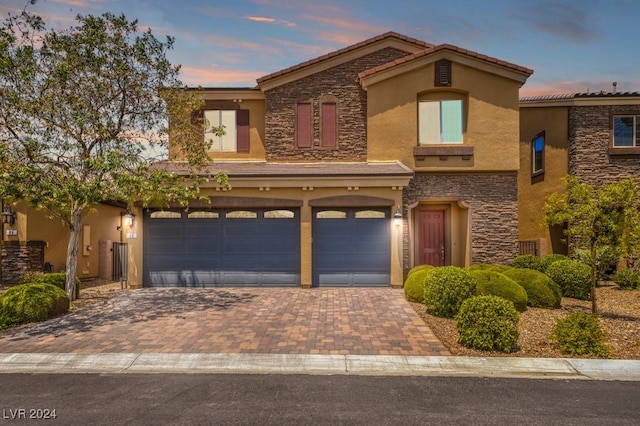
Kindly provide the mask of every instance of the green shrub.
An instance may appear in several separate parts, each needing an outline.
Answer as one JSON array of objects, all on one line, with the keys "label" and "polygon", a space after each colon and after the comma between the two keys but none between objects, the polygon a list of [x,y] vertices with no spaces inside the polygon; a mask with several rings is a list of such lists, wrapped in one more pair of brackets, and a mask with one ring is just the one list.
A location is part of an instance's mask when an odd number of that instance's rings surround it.
[{"label": "green shrub", "polygon": [[526,254],[528,255],[521,255],[516,257],[513,262],[513,267],[523,269],[530,269],[538,271],[543,272],[542,260],[536,255]]},{"label": "green shrub", "polygon": [[422,264],[424,265],[417,265],[410,269],[408,273],[407,274],[407,278],[417,271],[420,271],[434,268],[434,266],[430,265]]},{"label": "green shrub", "polygon": [[2,330],[9,327],[10,326],[15,322],[8,316],[6,314],[0,313],[0,330]]},{"label": "green shrub", "polygon": [[640,271],[631,269],[623,269],[618,271],[613,275],[612,280],[622,289],[630,290],[636,289],[640,289]]},{"label": "green shrub", "polygon": [[545,272],[550,265],[555,262],[562,260],[571,260],[568,256],[560,254],[551,254],[544,256],[542,259],[542,268],[543,268],[542,272]]},{"label": "green shrub", "polygon": [[512,303],[498,296],[486,295],[477,296],[464,300],[456,317],[456,328],[459,334],[459,343],[466,347],[483,350],[495,350],[505,352],[513,352],[516,348],[519,335],[518,327],[519,315]]},{"label": "green shrub", "polygon": [[569,297],[584,300],[591,300],[591,268],[587,265],[578,261],[570,260],[562,260],[552,263],[549,267],[546,272],[549,277],[560,286],[563,295]]},{"label": "green shrub", "polygon": [[12,323],[18,324],[32,322],[39,322],[68,312],[70,302],[66,293],[58,287],[48,284],[31,283],[33,284],[24,284],[15,286],[7,290],[0,298],[0,316],[4,316]]},{"label": "green shrub", "polygon": [[475,295],[476,281],[464,268],[453,266],[445,266],[432,269],[426,278],[425,285],[424,302],[429,313],[436,316],[451,318],[457,313],[461,305],[464,300]]},{"label": "green shrub", "polygon": [[552,341],[557,344],[561,353],[566,355],[577,356],[583,356],[606,357],[609,353],[609,349],[605,342],[606,340],[606,335],[604,330],[600,324],[597,316],[578,311],[571,313],[564,318],[557,321],[554,327],[552,335]]},{"label": "green shrub", "polygon": [[[62,272],[63,273],[52,273],[40,274],[35,277],[31,282],[36,283],[53,285],[65,291],[66,293],[66,273]],[[75,295],[77,299],[79,296],[79,291],[81,282],[76,276],[75,289]]]},{"label": "green shrub", "polygon": [[408,301],[413,302],[424,303],[424,295],[425,281],[426,277],[430,272],[434,268],[423,268],[410,273],[404,284],[404,290],[405,296]]},{"label": "green shrub", "polygon": [[480,270],[481,271],[490,270],[495,266],[490,264],[478,263],[480,264],[475,264],[471,265],[468,269],[470,271],[476,271]]},{"label": "green shrub", "polygon": [[493,265],[490,270],[501,273],[509,270],[515,269],[514,267],[506,265]]},{"label": "green shrub", "polygon": [[559,308],[561,304],[562,294],[560,289],[557,284],[552,281],[548,276],[538,271],[527,269],[514,268],[509,270],[505,270],[502,274],[515,281],[524,288],[527,294],[527,306],[551,309]]},{"label": "green shrub", "polygon": [[476,295],[492,295],[501,297],[512,302],[517,311],[522,312],[527,309],[527,294],[524,288],[515,281],[500,273],[492,271],[478,270],[468,272],[476,279],[477,284],[476,289]]}]

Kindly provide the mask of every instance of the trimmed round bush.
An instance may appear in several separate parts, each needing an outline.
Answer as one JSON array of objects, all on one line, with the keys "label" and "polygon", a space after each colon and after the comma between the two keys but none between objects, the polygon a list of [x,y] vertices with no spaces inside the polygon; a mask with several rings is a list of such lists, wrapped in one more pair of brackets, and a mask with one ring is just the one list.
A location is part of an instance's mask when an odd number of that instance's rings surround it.
[{"label": "trimmed round bush", "polygon": [[407,274],[407,278],[417,271],[420,271],[434,268],[434,266],[425,264],[421,265],[417,265],[410,269],[408,273]]},{"label": "trimmed round bush", "polygon": [[529,254],[527,255],[521,255],[516,257],[513,262],[513,267],[518,268],[525,269],[529,269],[536,270],[542,272],[544,271],[542,264],[542,260],[537,256]]},{"label": "trimmed round bush", "polygon": [[514,267],[506,265],[493,265],[490,270],[501,273],[509,270],[515,269]]},{"label": "trimmed round bush", "polygon": [[7,318],[14,324],[19,324],[31,322],[39,322],[68,312],[70,301],[65,291],[53,285],[47,284],[32,283],[14,286],[6,291],[0,298],[0,316]]},{"label": "trimmed round bush", "polygon": [[[48,284],[53,285],[65,291],[66,293],[66,273],[62,272],[63,273],[50,273],[40,274],[35,277],[31,282],[35,283]],[[78,298],[79,297],[79,293],[81,281],[76,277],[75,282],[75,297]]]},{"label": "trimmed round bush", "polygon": [[515,281],[500,273],[492,271],[478,270],[474,271],[470,271],[470,275],[476,279],[476,295],[492,295],[501,297],[512,302],[518,312],[524,312],[527,308],[527,294],[524,288]]},{"label": "trimmed round bush", "polygon": [[475,295],[476,284],[475,280],[466,269],[454,266],[444,266],[432,269],[425,279],[425,286],[424,301],[428,313],[440,317],[453,318],[458,311],[462,302],[466,299]]},{"label": "trimmed round bush", "polygon": [[433,268],[425,268],[417,270],[409,275],[407,279],[404,284],[404,290],[405,296],[408,301],[413,302],[424,303],[424,293],[426,276],[428,275]]},{"label": "trimmed round bush", "polygon": [[463,302],[456,316],[456,328],[459,334],[459,343],[466,347],[476,349],[489,351],[494,350],[505,352],[512,352],[516,349],[519,335],[518,327],[519,315],[514,306],[511,302],[501,297],[490,295],[470,297]]},{"label": "trimmed round bush", "polygon": [[475,264],[471,265],[468,269],[470,271],[476,271],[480,270],[481,271],[490,270],[495,266],[490,264],[478,263],[480,264]]},{"label": "trimmed round bush", "polygon": [[527,306],[551,309],[559,308],[561,304],[562,294],[560,289],[557,284],[546,275],[538,271],[528,269],[512,268],[501,273],[515,281],[527,292]]},{"label": "trimmed round bush", "polygon": [[612,278],[613,282],[618,285],[622,289],[628,290],[639,289],[640,291],[640,271],[631,269],[623,269],[615,272]]},{"label": "trimmed round bush", "polygon": [[561,260],[571,260],[568,256],[560,254],[551,254],[544,256],[542,259],[542,268],[543,268],[542,272],[545,272],[547,269],[551,264]]},{"label": "trimmed round bush", "polygon": [[558,345],[559,350],[562,354],[574,356],[582,356],[605,357],[609,355],[609,349],[606,343],[606,333],[600,324],[597,316],[578,311],[571,313],[564,318],[557,321],[554,327],[551,338],[554,343]]},{"label": "trimmed round bush", "polygon": [[559,285],[564,296],[584,300],[590,300],[592,287],[591,282],[591,270],[589,266],[578,261],[572,260],[561,260],[551,264],[547,270],[546,273],[553,281]]}]

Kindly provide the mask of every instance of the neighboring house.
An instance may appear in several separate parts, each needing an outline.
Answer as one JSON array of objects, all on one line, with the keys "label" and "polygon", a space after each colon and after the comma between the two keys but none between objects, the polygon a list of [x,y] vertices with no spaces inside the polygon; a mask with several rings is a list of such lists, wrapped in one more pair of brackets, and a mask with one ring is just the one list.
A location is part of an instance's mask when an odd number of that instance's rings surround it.
[{"label": "neighboring house", "polygon": [[[404,270],[418,264],[467,266],[474,263],[508,263],[517,255],[519,140],[519,89],[533,72],[529,69],[450,45],[433,45],[390,32],[258,79],[254,88],[208,88],[201,91],[206,104],[202,113],[212,126],[224,125],[226,133],[222,138],[205,132],[204,137],[212,139],[210,173],[225,169],[233,189],[226,191],[212,183],[203,189],[211,203],[193,202],[187,207],[163,208],[137,206],[135,231],[122,234],[129,245],[130,284],[140,286],[402,286]],[[179,155],[157,166],[184,173]]]},{"label": "neighboring house", "polygon": [[[52,272],[64,271],[66,266],[67,248],[69,237],[69,230],[60,220],[49,218],[44,211],[39,211],[22,202],[13,204],[3,203],[2,244],[2,258],[0,274],[2,283],[17,283],[25,272],[46,270]],[[94,278],[113,279],[114,265],[113,244],[121,241],[122,212],[125,206],[101,204],[96,211],[85,214],[78,252],[78,268],[76,273],[79,278]]]},{"label": "neighboring house", "polygon": [[597,186],[623,178],[640,176],[640,92],[614,93],[599,92],[527,97],[520,99],[520,147],[519,202],[519,235],[521,251],[534,253],[543,256],[548,253],[568,253],[561,227],[547,228],[541,226],[545,199],[552,193],[563,190],[562,178],[569,173],[584,182]]}]

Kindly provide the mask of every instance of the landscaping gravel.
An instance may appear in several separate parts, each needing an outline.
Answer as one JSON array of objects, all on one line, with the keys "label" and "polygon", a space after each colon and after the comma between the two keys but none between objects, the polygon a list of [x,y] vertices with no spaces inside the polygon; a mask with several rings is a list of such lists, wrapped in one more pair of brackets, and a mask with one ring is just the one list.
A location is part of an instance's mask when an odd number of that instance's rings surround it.
[{"label": "landscaping gravel", "polygon": [[[519,347],[516,352],[508,354],[497,352],[488,352],[466,348],[457,343],[458,333],[455,327],[455,320],[435,317],[426,313],[424,305],[417,303],[412,303],[415,310],[449,351],[452,355],[467,356],[498,356],[566,358],[549,340],[556,321],[574,311],[591,312],[591,301],[585,301],[564,297],[560,309],[529,308],[520,314],[519,331]],[[598,310],[601,322],[607,333],[607,342],[611,348],[610,358],[623,359],[640,359],[640,291],[620,290],[614,283],[606,283],[596,289]]]}]

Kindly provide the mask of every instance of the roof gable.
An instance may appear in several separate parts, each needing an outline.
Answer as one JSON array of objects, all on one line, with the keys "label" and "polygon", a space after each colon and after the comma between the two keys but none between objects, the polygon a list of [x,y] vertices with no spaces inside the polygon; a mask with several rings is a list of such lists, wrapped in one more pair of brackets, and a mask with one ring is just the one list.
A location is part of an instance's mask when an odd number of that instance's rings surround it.
[{"label": "roof gable", "polygon": [[362,72],[358,75],[361,83],[365,89],[370,84],[398,75],[441,59],[448,59],[460,63],[524,83],[533,72],[531,69],[508,62],[449,44],[436,45],[386,64]]},{"label": "roof gable", "polygon": [[284,69],[257,79],[258,87],[263,90],[268,90],[299,79],[342,64],[377,51],[387,48],[395,48],[399,50],[404,51],[409,55],[417,53],[433,47],[434,45],[393,32],[388,32],[383,34],[305,62]]}]

